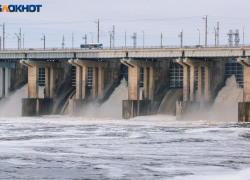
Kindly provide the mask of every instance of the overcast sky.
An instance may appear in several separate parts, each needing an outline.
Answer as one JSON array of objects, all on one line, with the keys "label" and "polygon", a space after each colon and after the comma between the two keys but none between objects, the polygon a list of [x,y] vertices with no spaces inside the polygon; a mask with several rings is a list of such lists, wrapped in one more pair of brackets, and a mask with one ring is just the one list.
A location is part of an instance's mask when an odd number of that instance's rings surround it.
[{"label": "overcast sky", "polygon": [[[184,34],[184,45],[197,45],[199,42],[199,33],[197,29],[200,29],[201,35],[201,43],[204,44],[205,28],[205,21],[201,18],[208,15],[208,26],[209,30],[208,37],[208,44],[214,44],[214,29],[220,21],[220,44],[228,44],[228,39],[227,34],[230,29],[234,30],[239,28],[240,32],[241,44],[242,42],[242,30],[245,25],[245,44],[250,44],[250,15],[249,10],[250,4],[250,0],[153,0],[21,0],[4,0],[0,4],[39,4],[43,5],[41,12],[35,13],[5,13],[0,13],[0,23],[6,23],[6,48],[17,48],[17,40],[15,33],[19,33],[19,28],[22,28],[22,33],[25,33],[25,47],[43,48],[42,33],[46,35],[46,47],[61,47],[63,34],[65,37],[65,43],[67,47],[72,47],[72,32],[74,31],[75,37],[74,46],[78,47],[85,41],[81,38],[87,33],[89,44],[92,40],[90,32],[94,34],[94,44],[97,40],[97,29],[96,20],[100,18],[100,30],[101,34],[100,41],[105,46],[109,46],[109,31],[112,31],[112,26],[115,25],[115,46],[124,46],[124,39],[125,30],[127,30],[127,46],[133,46],[133,41],[130,36],[135,32],[138,36],[137,43],[139,47],[143,44],[142,31],[145,31],[145,46],[160,46],[160,34],[163,33],[163,45],[179,45],[180,43],[178,36],[183,28]],[[2,37],[2,29],[0,29],[0,34]]]}]

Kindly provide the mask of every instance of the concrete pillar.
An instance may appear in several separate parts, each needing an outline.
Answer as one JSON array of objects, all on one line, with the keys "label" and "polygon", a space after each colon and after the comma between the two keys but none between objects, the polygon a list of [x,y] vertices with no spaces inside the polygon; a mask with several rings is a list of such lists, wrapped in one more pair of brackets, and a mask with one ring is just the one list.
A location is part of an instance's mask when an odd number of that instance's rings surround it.
[{"label": "concrete pillar", "polygon": [[82,97],[82,67],[78,66],[76,66],[76,99],[81,99]]},{"label": "concrete pillar", "polygon": [[127,119],[136,117],[137,116],[146,116],[151,114],[151,101],[149,100],[123,100],[123,108],[122,115],[123,119]]},{"label": "concrete pillar", "polygon": [[139,100],[139,89],[140,83],[139,85],[140,77],[140,67],[136,66],[132,66],[134,67],[128,67],[128,100]]},{"label": "concrete pillar", "polygon": [[104,68],[100,67],[98,69],[98,99],[103,99],[104,97]]},{"label": "concrete pillar", "polygon": [[92,99],[96,99],[98,94],[98,68],[94,67],[93,67],[93,72],[92,87]]},{"label": "concrete pillar", "polygon": [[155,85],[155,69],[152,67],[150,67],[149,70],[149,100],[154,100]]},{"label": "concrete pillar", "polygon": [[0,98],[4,98],[5,96],[5,68],[0,67]]},{"label": "concrete pillar", "polygon": [[182,59],[177,59],[176,62],[181,65],[183,66],[183,101],[189,101],[190,95],[190,85],[189,70],[189,66],[185,64],[184,64]]},{"label": "concrete pillar", "polygon": [[204,79],[205,77],[204,82],[205,80],[204,89],[204,101],[210,101],[211,99],[211,68],[207,67],[204,68],[204,75],[205,75]]},{"label": "concrete pillar", "polygon": [[198,67],[198,86],[197,97],[197,101],[202,101],[203,99],[204,88],[203,77],[203,69],[202,67]]},{"label": "concrete pillar", "polygon": [[28,98],[38,98],[39,90],[39,83],[38,85],[39,79],[39,68],[37,67],[28,67]]},{"label": "concrete pillar", "polygon": [[147,100],[149,99],[149,72],[147,67],[142,68],[144,69],[144,71],[143,78],[144,76],[143,81],[144,79],[143,85],[144,95],[144,99]]},{"label": "concrete pillar", "polygon": [[82,76],[81,81],[82,79],[81,88],[82,92],[81,95],[82,99],[85,99],[86,97],[86,88],[88,81],[88,67],[86,66],[82,66]]},{"label": "concrete pillar", "polygon": [[45,98],[50,98],[50,68],[45,68]]},{"label": "concrete pillar", "polygon": [[196,75],[196,67],[194,66],[190,66],[190,101],[195,101],[195,89]]},{"label": "concrete pillar", "polygon": [[5,97],[7,97],[8,96],[10,92],[11,80],[11,75],[10,68],[5,68]]},{"label": "concrete pillar", "polygon": [[50,98],[53,98],[55,90],[55,69],[54,68],[50,68]]},{"label": "concrete pillar", "polygon": [[244,82],[243,86],[244,84],[243,95],[243,102],[250,102],[250,67],[244,67],[243,73],[244,77]]}]

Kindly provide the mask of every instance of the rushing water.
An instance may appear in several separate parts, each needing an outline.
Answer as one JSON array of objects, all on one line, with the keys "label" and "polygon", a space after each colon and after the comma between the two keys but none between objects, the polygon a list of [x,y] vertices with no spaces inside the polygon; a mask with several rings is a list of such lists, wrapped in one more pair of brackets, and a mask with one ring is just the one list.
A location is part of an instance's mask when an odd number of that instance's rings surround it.
[{"label": "rushing water", "polygon": [[25,118],[0,118],[0,179],[97,179],[175,179],[198,180],[202,179],[215,180],[246,180],[250,178],[250,171],[249,167],[250,163],[250,124],[224,123],[211,123],[203,121],[189,122],[174,121],[174,117],[162,116],[141,117],[129,120],[88,119],[84,118],[70,118],[66,116],[47,116],[49,117]]},{"label": "rushing water", "polygon": [[[75,119],[67,116],[50,116],[27,118],[21,117],[21,98],[27,96],[27,86],[15,93],[9,98],[0,102],[0,139],[0,179],[30,179],[34,180],[47,179],[53,179],[57,180],[64,179],[80,180],[85,179],[154,179],[193,180],[250,180],[250,123],[236,123],[230,122],[237,111],[235,105],[238,101],[242,101],[242,89],[238,88],[234,76],[228,81],[217,97],[214,105],[205,119],[210,120],[190,121],[176,121],[174,116],[147,116],[126,120],[120,120],[122,100],[127,98],[127,85],[124,79],[107,102],[98,108],[94,105],[89,107],[90,114],[84,114],[93,118],[80,117]],[[17,117],[6,117],[11,115]]]}]

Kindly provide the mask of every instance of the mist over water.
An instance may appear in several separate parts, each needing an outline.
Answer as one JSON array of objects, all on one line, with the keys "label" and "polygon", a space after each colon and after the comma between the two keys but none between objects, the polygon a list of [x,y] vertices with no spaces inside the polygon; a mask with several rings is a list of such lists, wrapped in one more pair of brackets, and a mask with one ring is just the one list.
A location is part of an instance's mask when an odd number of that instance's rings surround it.
[{"label": "mist over water", "polygon": [[17,116],[21,116],[22,114],[22,98],[27,98],[28,96],[28,85],[26,85],[19,89],[12,94],[8,97],[4,98],[0,101],[0,116],[2,117]]},{"label": "mist over water", "polygon": [[[13,116],[17,117],[22,115],[22,98],[28,98],[28,85],[26,84],[21,88],[17,90],[13,93],[11,93],[9,97],[3,98],[0,102],[0,117],[13,117]],[[39,87],[39,98],[44,98],[44,87],[40,86]]]},{"label": "mist over water", "polygon": [[90,104],[87,108],[83,113],[82,116],[87,117],[109,118],[120,119],[122,118],[122,100],[127,100],[128,98],[128,90],[127,83],[125,79],[122,79],[120,84],[114,91],[107,101],[100,106],[101,105],[94,104]]},{"label": "mist over water", "polygon": [[236,79],[234,75],[227,79],[225,87],[223,87],[217,96],[212,107],[209,112],[208,117],[210,121],[218,121],[237,122],[238,120],[238,102],[243,102],[243,89],[238,86]]}]

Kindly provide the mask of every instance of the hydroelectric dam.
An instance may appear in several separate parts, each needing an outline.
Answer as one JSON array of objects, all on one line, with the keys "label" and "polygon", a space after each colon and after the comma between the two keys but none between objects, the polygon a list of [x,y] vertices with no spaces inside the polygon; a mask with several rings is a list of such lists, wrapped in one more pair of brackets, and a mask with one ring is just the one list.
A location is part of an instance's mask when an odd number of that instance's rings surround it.
[{"label": "hydroelectric dam", "polygon": [[[126,119],[144,115],[163,114],[176,115],[178,120],[195,118],[199,111],[205,111],[211,107],[218,93],[225,85],[226,78],[232,75],[237,75],[237,70],[242,72],[237,79],[240,86],[243,87],[243,102],[238,102],[238,122],[250,122],[250,58],[250,47],[233,47],[192,47],[170,48],[143,48],[93,49],[69,49],[37,50],[33,49],[27,50],[0,50],[0,98],[6,98],[14,91],[28,82],[28,98],[22,98],[22,116],[34,116],[58,114],[67,114],[71,116],[81,116],[90,104],[102,104],[107,101],[114,91],[119,85],[122,78],[126,78],[128,83],[128,98],[122,102],[122,117]],[[44,93],[44,98],[39,98],[39,85],[45,86]],[[229,72],[230,64],[234,64],[236,68]]]}]

